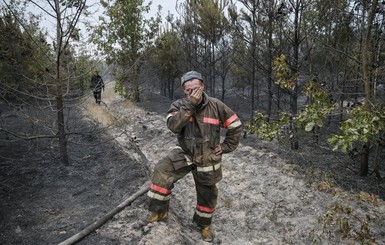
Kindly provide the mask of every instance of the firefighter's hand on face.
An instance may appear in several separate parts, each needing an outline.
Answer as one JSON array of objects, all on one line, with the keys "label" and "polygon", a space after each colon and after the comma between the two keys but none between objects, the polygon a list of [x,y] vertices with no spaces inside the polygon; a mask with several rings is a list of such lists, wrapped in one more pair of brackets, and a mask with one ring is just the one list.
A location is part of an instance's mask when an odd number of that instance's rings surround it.
[{"label": "firefighter's hand on face", "polygon": [[213,153],[216,155],[218,155],[222,154],[222,149],[220,144],[218,145],[213,149]]},{"label": "firefighter's hand on face", "polygon": [[195,88],[189,91],[188,96],[187,95],[188,100],[194,104],[194,105],[198,105],[201,101],[202,100],[202,96],[203,90],[198,87]]}]

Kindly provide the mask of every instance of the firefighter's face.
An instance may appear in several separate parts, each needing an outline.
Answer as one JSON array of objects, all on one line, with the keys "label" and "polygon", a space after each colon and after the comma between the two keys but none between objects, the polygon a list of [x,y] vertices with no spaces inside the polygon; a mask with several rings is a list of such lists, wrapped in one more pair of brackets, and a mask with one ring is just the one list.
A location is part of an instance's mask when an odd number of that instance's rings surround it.
[{"label": "firefighter's face", "polygon": [[188,81],[183,84],[183,91],[186,96],[190,96],[194,91],[199,90],[201,92],[205,91],[204,90],[204,86],[203,82],[198,79],[195,79]]}]

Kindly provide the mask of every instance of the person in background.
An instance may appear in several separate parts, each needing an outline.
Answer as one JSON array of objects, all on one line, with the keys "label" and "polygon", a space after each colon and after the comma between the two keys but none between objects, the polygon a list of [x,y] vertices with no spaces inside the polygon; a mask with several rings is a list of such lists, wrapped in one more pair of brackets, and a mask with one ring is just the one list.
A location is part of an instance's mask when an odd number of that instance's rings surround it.
[{"label": "person in background", "polygon": [[104,92],[104,83],[102,77],[100,76],[98,71],[95,71],[95,72],[91,78],[91,83],[90,88],[92,89],[96,104],[100,104],[101,100],[101,94],[102,88]]},{"label": "person in background", "polygon": [[[181,84],[185,97],[172,103],[167,115],[167,127],[173,132],[177,134],[178,144],[162,159],[155,166],[151,183],[148,193],[150,216],[144,221],[148,223],[167,220],[169,215],[169,204],[172,190],[175,182],[184,177],[187,173],[192,172],[196,188],[197,202],[193,218],[193,222],[200,228],[201,236],[204,241],[213,241],[213,234],[210,227],[212,222],[212,218],[217,204],[218,190],[216,185],[222,178],[222,169],[221,164],[222,154],[234,151],[239,143],[243,127],[239,118],[231,109],[218,99],[208,96],[204,91],[205,86],[201,74],[195,71],[191,71],[184,74],[181,79]],[[220,140],[220,132],[221,128],[227,129],[226,136],[221,144]]]}]

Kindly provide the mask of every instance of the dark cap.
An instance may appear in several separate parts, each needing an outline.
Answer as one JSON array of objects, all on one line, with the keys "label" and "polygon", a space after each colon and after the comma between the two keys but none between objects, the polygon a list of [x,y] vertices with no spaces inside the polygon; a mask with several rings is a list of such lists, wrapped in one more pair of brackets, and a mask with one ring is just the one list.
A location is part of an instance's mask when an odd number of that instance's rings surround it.
[{"label": "dark cap", "polygon": [[194,71],[190,71],[186,73],[182,76],[181,81],[181,85],[182,87],[184,83],[193,79],[198,79],[202,81],[203,83],[203,80],[202,75],[198,72]]}]

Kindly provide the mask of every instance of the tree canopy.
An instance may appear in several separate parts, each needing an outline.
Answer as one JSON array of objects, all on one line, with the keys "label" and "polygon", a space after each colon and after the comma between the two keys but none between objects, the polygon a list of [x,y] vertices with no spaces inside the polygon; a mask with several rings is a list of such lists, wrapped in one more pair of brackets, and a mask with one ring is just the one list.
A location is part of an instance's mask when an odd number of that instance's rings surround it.
[{"label": "tree canopy", "polygon": [[[97,45],[98,57],[103,57],[107,64],[115,68],[117,91],[135,101],[140,101],[140,91],[146,87],[157,88],[161,94],[174,99],[179,78],[186,70],[197,70],[204,74],[207,94],[223,99],[241,99],[248,102],[241,108],[248,113],[242,115],[244,121],[248,121],[258,129],[288,128],[292,149],[299,149],[301,129],[316,134],[327,124],[341,125],[341,131],[331,133],[329,142],[339,149],[350,150],[358,145],[367,150],[384,133],[379,122],[378,131],[360,127],[365,122],[376,122],[384,113],[384,37],[385,9],[383,4],[377,1],[285,0],[280,1],[222,0],[194,0],[178,1],[177,15],[170,15],[162,20],[160,7],[156,16],[148,16],[152,2],[119,0],[101,0],[100,5],[104,11],[100,16],[98,25],[94,26],[88,43]],[[85,1],[58,1],[51,5],[53,12],[45,11],[47,15],[56,19],[57,35],[54,42],[48,41],[47,34],[40,29],[37,18],[31,18],[27,22],[21,5],[5,5],[1,12],[0,29],[3,34],[0,38],[1,97],[3,101],[18,98],[26,91],[34,91],[33,96],[59,99],[58,113],[63,108],[60,101],[65,100],[64,91],[79,89],[84,91],[86,80],[81,74],[81,70],[92,70],[95,63],[85,50],[75,44],[83,39],[78,24],[81,15],[87,16]],[[347,131],[354,128],[359,136]],[[149,79],[150,74],[158,79]],[[355,110],[345,105],[354,105]],[[363,167],[362,174],[368,173]]]}]

